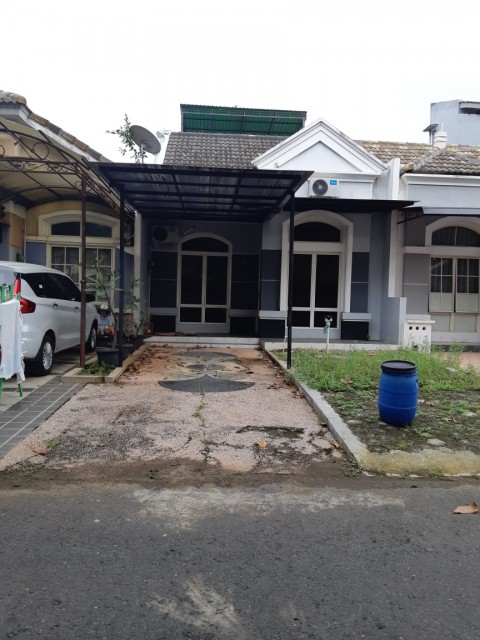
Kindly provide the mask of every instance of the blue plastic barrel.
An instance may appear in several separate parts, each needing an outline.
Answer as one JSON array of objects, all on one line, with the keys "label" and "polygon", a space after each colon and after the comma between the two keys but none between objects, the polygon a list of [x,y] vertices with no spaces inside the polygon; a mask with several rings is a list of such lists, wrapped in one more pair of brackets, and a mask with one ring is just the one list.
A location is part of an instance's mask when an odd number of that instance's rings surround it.
[{"label": "blue plastic barrel", "polygon": [[398,360],[384,361],[381,366],[382,371],[380,379],[378,405],[381,420],[386,423],[397,426],[403,426],[410,425],[415,418],[418,401],[418,377],[416,363]]}]

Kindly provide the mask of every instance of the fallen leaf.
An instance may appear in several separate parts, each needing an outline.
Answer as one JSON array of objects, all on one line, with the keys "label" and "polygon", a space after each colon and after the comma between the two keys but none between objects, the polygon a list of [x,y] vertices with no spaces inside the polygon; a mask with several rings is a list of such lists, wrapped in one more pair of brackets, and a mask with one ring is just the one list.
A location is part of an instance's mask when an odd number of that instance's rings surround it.
[{"label": "fallen leaf", "polygon": [[267,444],[268,444],[266,440],[264,439],[260,439],[256,441],[256,444],[261,448],[266,448]]},{"label": "fallen leaf", "polygon": [[349,384],[353,381],[352,380],[347,378],[343,378],[342,377],[341,382],[345,384]]},{"label": "fallen leaf", "polygon": [[41,445],[36,445],[32,447],[32,451],[37,454],[42,455],[46,455],[47,451],[47,449],[45,446]]},{"label": "fallen leaf", "polygon": [[478,510],[478,505],[474,502],[473,501],[471,505],[458,506],[453,512],[455,514],[473,514],[478,513],[479,509]]}]

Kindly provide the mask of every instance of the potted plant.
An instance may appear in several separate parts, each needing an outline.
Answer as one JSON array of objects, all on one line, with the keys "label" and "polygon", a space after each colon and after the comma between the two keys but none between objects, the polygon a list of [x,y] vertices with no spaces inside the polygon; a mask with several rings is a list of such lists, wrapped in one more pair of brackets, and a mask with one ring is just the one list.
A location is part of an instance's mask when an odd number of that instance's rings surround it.
[{"label": "potted plant", "polygon": [[[104,362],[108,364],[117,364],[119,359],[117,344],[118,340],[118,315],[115,311],[114,302],[114,293],[120,291],[118,284],[119,278],[113,270],[105,267],[100,259],[94,263],[90,281],[108,306],[113,320],[113,332],[112,336],[100,341],[96,351],[99,362]],[[146,327],[150,327],[150,318],[141,314],[139,308],[140,299],[134,293],[135,289],[139,284],[138,280],[133,278],[125,290],[123,326],[123,359],[134,350],[141,346]]]}]

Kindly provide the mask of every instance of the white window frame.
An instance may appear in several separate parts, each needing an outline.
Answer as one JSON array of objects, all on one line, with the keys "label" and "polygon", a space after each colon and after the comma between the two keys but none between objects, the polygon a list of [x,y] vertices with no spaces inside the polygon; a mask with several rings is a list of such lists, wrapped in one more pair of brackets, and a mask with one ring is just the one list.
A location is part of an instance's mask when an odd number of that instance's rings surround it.
[{"label": "white window frame", "polygon": [[[229,327],[230,321],[231,295],[232,244],[232,243],[223,237],[215,234],[198,232],[194,234],[190,234],[180,242],[178,246],[177,269],[177,327],[189,326],[193,328],[197,327],[198,331],[202,328],[215,327],[215,325]],[[202,281],[205,277],[205,273],[206,263],[205,256],[220,256],[227,257],[227,301],[226,305],[207,305],[203,298],[204,294],[202,290],[202,300],[201,304],[181,304],[182,255],[199,255],[203,257],[202,264]],[[226,245],[228,249],[224,252],[187,250],[183,250],[183,243],[197,238],[211,238],[219,241]],[[205,310],[208,306],[212,306],[220,308],[226,308],[226,319],[225,323],[206,323],[204,320]],[[202,321],[189,323],[180,321],[180,312],[182,307],[198,308],[202,308]]]},{"label": "white window frame", "polygon": [[[352,259],[353,243],[353,223],[342,216],[332,212],[321,210],[312,210],[295,215],[295,226],[310,222],[318,222],[330,225],[338,229],[341,234],[341,242],[337,243],[327,242],[294,242],[294,253],[335,254],[339,254],[339,285],[338,308],[339,320],[341,312],[350,312]],[[288,310],[288,283],[289,261],[289,217],[283,222],[282,235],[281,289],[280,294],[280,310]]]}]

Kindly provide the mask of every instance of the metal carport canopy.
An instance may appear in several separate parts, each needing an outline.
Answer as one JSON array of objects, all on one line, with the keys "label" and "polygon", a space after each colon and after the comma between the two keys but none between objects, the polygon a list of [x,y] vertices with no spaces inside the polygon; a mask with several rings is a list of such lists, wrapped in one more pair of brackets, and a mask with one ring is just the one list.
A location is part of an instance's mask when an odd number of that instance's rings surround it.
[{"label": "metal carport canopy", "polygon": [[201,221],[244,222],[261,222],[273,214],[280,212],[294,193],[311,175],[312,171],[240,169],[225,169],[126,163],[91,163],[92,167],[108,180],[110,185],[122,192],[127,202],[146,218],[177,220],[185,219]]}]

